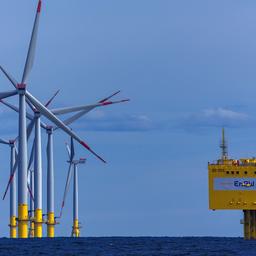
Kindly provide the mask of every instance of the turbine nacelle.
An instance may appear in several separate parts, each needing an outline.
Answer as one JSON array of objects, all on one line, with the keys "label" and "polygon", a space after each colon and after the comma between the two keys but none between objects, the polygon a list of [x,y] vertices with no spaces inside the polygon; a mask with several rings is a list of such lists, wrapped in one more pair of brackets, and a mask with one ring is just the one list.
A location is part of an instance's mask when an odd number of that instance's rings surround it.
[{"label": "turbine nacelle", "polygon": [[26,84],[24,83],[19,83],[21,84],[17,84],[16,87],[18,90],[25,90],[26,88]]}]

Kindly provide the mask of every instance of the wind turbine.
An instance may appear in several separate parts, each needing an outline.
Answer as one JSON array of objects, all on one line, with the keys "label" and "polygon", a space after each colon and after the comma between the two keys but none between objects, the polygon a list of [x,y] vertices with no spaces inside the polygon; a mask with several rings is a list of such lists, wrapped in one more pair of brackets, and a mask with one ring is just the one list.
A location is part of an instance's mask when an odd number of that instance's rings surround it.
[{"label": "wind turbine", "polygon": [[70,236],[75,237],[79,237],[80,235],[80,228],[78,216],[78,208],[79,204],[78,199],[78,171],[77,167],[79,164],[83,164],[85,163],[85,159],[80,158],[79,160],[73,160],[74,174],[73,192],[73,220],[72,235]]},{"label": "wind turbine", "polygon": [[[26,82],[29,74],[33,66],[35,54],[36,45],[39,23],[40,16],[41,12],[42,0],[39,0],[38,2],[35,19],[30,42],[26,61],[21,83],[17,83],[15,79],[7,73],[7,72],[4,68],[0,66],[0,68],[15,88],[15,90],[6,92],[0,93],[0,99],[12,96],[18,94],[19,96],[19,134],[18,141],[19,139],[18,158],[18,230],[19,238],[27,238],[28,234],[28,215],[27,192],[27,142],[26,119],[26,101],[30,107],[35,108],[43,115],[51,121],[57,126],[63,130],[77,141],[84,147],[98,158],[105,163],[104,159],[103,159],[91,149],[87,143],[86,143],[59,119],[39,101],[31,94],[28,92]],[[37,217],[39,220],[42,219],[39,211]]]},{"label": "wind turbine", "polygon": [[[14,174],[12,181],[12,183],[10,187],[10,220],[9,224],[10,230],[10,238],[16,238],[17,234],[16,233],[17,222],[16,221],[17,214],[16,205],[16,177]],[[11,140],[7,141],[2,139],[0,139],[0,143],[3,144],[8,145],[10,148],[10,175],[12,175],[12,171],[14,164],[15,163],[17,154],[15,146],[15,140]]]},{"label": "wind turbine", "polygon": [[66,181],[63,199],[61,208],[60,217],[62,216],[62,213],[69,187],[71,179],[72,173],[72,169],[74,173],[73,176],[73,223],[71,235],[73,237],[79,237],[80,235],[80,228],[78,216],[78,208],[79,204],[78,199],[78,171],[77,166],[80,164],[85,164],[85,158],[81,158],[78,160],[74,160],[75,153],[74,148],[74,143],[72,137],[71,140],[71,149],[67,143],[66,142],[66,146],[68,153],[69,159],[67,162],[69,163],[69,167]]}]

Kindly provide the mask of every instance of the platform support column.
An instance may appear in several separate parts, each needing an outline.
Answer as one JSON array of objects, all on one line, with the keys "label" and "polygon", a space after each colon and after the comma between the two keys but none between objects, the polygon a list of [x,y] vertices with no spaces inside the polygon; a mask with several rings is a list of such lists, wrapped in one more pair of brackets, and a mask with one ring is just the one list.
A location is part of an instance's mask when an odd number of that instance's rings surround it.
[{"label": "platform support column", "polygon": [[252,222],[251,229],[251,237],[252,239],[256,239],[256,211],[254,210],[249,211],[251,212],[251,224]]},{"label": "platform support column", "polygon": [[244,238],[245,240],[256,239],[256,210],[243,210],[244,214],[244,220],[243,222],[244,226]]}]

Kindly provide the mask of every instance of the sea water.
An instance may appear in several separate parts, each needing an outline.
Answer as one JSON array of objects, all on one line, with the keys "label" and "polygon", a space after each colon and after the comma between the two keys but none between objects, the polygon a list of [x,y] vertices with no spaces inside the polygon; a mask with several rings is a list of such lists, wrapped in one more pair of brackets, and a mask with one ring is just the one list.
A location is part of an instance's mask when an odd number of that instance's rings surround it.
[{"label": "sea water", "polygon": [[155,256],[174,255],[178,256],[193,255],[199,256],[203,255],[212,256],[224,256],[228,255],[232,256],[239,255],[244,255],[248,256],[252,255],[256,255],[256,241],[246,241],[241,238],[191,237],[176,238],[168,237],[107,237],[99,238],[77,238],[33,239],[27,239],[23,240],[17,239],[8,239],[6,238],[0,239],[0,255],[63,255],[110,256],[120,255],[121,256]]}]

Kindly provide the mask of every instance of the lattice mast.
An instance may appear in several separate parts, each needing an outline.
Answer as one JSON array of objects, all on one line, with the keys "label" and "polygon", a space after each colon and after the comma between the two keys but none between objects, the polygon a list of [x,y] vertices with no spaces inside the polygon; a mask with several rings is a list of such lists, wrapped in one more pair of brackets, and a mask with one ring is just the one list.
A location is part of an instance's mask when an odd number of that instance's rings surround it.
[{"label": "lattice mast", "polygon": [[225,138],[225,130],[223,126],[222,131],[222,136],[220,145],[221,151],[221,159],[223,160],[227,160],[228,158],[228,149],[227,142]]}]

